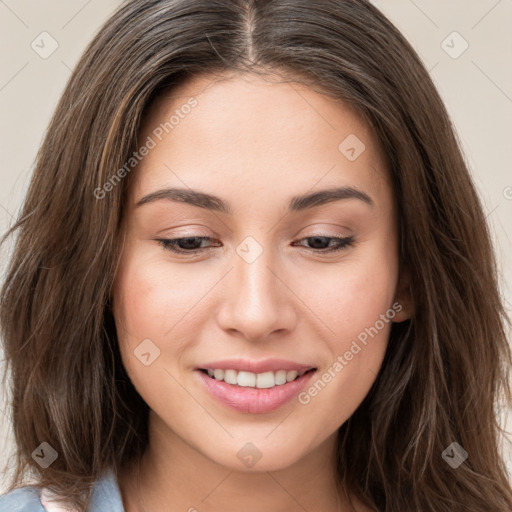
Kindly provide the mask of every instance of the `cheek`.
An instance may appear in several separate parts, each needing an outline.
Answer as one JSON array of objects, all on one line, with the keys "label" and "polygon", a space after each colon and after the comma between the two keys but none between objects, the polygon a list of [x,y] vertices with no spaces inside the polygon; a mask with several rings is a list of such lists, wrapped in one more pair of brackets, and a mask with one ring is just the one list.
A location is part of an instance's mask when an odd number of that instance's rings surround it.
[{"label": "cheek", "polygon": [[335,335],[337,339],[344,339],[356,337],[364,329],[373,325],[392,306],[398,277],[398,264],[392,248],[386,251],[382,250],[372,250],[368,249],[363,255],[362,251],[354,260],[349,258],[336,269],[317,278],[315,283],[311,282],[307,289],[308,303]]},{"label": "cheek", "polygon": [[[126,252],[120,265],[114,286],[114,313],[119,345],[123,363],[129,375],[141,394],[162,385],[155,378],[165,369],[177,369],[181,363],[183,354],[200,342],[196,332],[203,325],[209,302],[205,296],[218,279],[218,274],[211,275],[211,270],[200,272],[192,265],[181,265],[179,269],[168,261],[165,256],[134,245],[134,250]],[[136,356],[143,341],[150,339],[159,355],[149,367],[144,366]]]},{"label": "cheek", "polygon": [[323,321],[330,331],[325,339],[329,347],[329,356],[315,381],[302,397],[302,403],[310,405],[325,424],[326,432],[339,426],[355,411],[369,391],[380,369],[386,350],[394,313],[393,304],[398,272],[398,259],[393,238],[383,238],[370,243],[353,258],[349,257],[336,269],[320,275],[314,286],[312,282],[308,285],[311,308]]},{"label": "cheek", "polygon": [[[175,362],[179,360],[183,345],[178,341],[187,325],[186,308],[191,299],[191,287],[175,272],[171,275],[168,269],[153,257],[148,258],[144,253],[135,250],[125,254],[118,270],[113,289],[113,310],[122,362],[132,382],[140,394],[151,407],[157,406],[154,402],[162,393],[163,380],[165,380],[165,397],[177,390],[172,391],[172,381],[162,378],[163,370],[170,367],[170,361]],[[140,356],[149,351],[150,364],[146,366]]]},{"label": "cheek", "polygon": [[176,271],[165,262],[165,258],[148,258],[142,253],[135,253],[125,258],[116,278],[115,293],[116,298],[114,312],[116,319],[122,323],[130,337],[143,337],[162,341],[172,335],[174,328],[179,324],[179,328],[183,329],[190,321],[189,314],[192,306],[200,298],[199,292],[188,272]]}]

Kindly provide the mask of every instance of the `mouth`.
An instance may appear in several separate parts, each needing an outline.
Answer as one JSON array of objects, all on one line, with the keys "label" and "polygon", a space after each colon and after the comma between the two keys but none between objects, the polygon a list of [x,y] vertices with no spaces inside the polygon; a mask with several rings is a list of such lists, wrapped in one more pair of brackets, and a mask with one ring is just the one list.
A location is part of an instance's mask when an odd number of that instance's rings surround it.
[{"label": "mouth", "polygon": [[233,360],[208,363],[197,369],[195,373],[203,383],[208,394],[225,406],[243,413],[258,414],[271,412],[285,405],[298,395],[318,369],[314,366],[304,365],[282,360],[269,360],[261,362],[254,362]]},{"label": "mouth", "polygon": [[222,381],[230,385],[241,387],[263,389],[269,389],[287,384],[296,380],[308,373],[316,371],[316,368],[311,368],[307,370],[286,370],[270,371],[259,373],[255,373],[247,371],[239,371],[232,369],[209,368],[199,370],[213,380]]}]

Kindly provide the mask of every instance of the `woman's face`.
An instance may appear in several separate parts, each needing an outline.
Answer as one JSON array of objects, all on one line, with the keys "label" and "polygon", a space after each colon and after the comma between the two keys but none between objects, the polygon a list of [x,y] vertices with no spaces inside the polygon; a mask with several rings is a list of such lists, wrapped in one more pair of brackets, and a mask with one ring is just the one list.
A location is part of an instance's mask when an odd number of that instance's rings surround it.
[{"label": "woman's face", "polygon": [[[115,317],[123,363],[136,389],[151,409],[150,423],[161,439],[176,439],[212,461],[234,469],[270,470],[286,467],[317,451],[332,453],[337,429],[355,412],[375,380],[384,356],[392,322],[406,317],[397,294],[398,270],[397,220],[391,186],[377,142],[370,130],[344,105],[298,84],[274,83],[253,76],[225,75],[222,81],[209,76],[197,77],[156,102],[147,117],[139,138],[139,163],[134,173],[125,221],[126,239],[113,291]],[[183,238],[177,242],[160,241]]]}]

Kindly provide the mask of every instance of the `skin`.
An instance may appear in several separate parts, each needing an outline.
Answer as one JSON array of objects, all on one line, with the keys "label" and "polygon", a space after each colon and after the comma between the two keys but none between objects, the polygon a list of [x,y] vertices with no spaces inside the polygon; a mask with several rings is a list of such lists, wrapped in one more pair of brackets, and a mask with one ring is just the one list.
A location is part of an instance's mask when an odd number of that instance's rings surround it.
[{"label": "skin", "polygon": [[[366,397],[382,364],[392,322],[388,322],[308,404],[294,400],[268,414],[241,413],[220,403],[206,391],[195,370],[205,362],[229,358],[263,359],[281,358],[316,366],[314,381],[327,371],[364,329],[372,326],[396,301],[404,306],[392,321],[402,321],[411,316],[399,274],[397,220],[391,184],[377,140],[366,125],[347,106],[300,84],[266,80],[252,75],[225,74],[220,77],[202,76],[180,85],[152,106],[140,132],[140,143],[193,96],[198,103],[144,158],[133,173],[123,228],[126,236],[113,291],[113,306],[123,364],[140,395],[150,407],[150,443],[139,468],[126,466],[118,477],[126,511],[285,511],[289,510],[328,511],[368,510],[356,499],[352,508],[334,483],[336,432]],[[137,207],[143,196],[168,187],[193,188],[219,197],[231,204],[232,215],[162,198]],[[302,211],[286,213],[290,197],[342,185],[359,189],[372,198],[373,206],[355,198],[334,201]],[[213,247],[193,256],[177,256],[154,239],[208,236]],[[329,237],[354,237],[354,244],[324,256],[307,238],[318,234]],[[256,239],[264,252],[249,264],[235,250],[248,235]],[[337,147],[351,133],[365,144],[365,151],[352,162]],[[150,339],[160,351],[159,357],[147,367],[133,353],[144,339]],[[236,455],[250,441],[263,456],[253,467],[246,467]]]}]

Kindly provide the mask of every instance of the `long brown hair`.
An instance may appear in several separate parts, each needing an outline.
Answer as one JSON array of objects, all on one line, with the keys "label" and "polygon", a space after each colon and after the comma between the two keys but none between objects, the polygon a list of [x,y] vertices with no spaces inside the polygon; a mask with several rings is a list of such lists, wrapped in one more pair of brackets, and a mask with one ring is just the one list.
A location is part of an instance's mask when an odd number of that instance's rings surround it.
[{"label": "long brown hair", "polygon": [[[39,487],[50,487],[84,510],[91,485],[107,467],[119,468],[141,455],[147,444],[147,406],[135,390],[122,366],[111,309],[111,289],[120,252],[120,227],[130,173],[100,198],[98,191],[137,149],[137,134],[145,112],[155,96],[194,75],[230,70],[258,73],[280,70],[284,79],[295,78],[351,105],[373,128],[388,160],[399,214],[401,272],[410,276],[410,290],[415,312],[411,321],[393,325],[385,360],[371,391],[351,418],[339,430],[339,481],[375,510],[393,512],[436,510],[512,511],[512,493],[499,447],[500,429],[495,408],[512,403],[508,376],[512,355],[506,336],[507,319],[498,289],[496,265],[484,214],[445,108],[416,52],[393,25],[366,0],[134,0],[124,3],[98,33],[78,63],[61,98],[36,159],[35,169],[21,214],[4,238],[18,234],[1,294],[0,319],[8,367],[14,433],[18,449],[11,489],[19,486],[28,472],[36,475]],[[45,441],[58,453],[58,458],[44,470],[30,456]],[[455,441],[468,453],[468,458],[454,470],[441,455]]]}]

